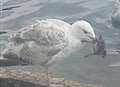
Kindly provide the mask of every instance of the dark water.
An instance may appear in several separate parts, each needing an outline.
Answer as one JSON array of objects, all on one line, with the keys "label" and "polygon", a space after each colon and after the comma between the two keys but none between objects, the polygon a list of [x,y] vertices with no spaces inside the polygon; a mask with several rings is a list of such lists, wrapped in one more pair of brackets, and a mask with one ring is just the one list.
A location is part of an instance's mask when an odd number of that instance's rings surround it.
[{"label": "dark water", "polygon": [[[32,24],[37,19],[55,18],[64,20],[70,23],[72,23],[78,20],[83,19],[89,21],[92,25],[98,37],[101,33],[102,34],[104,39],[105,39],[108,48],[120,48],[120,29],[114,28],[111,23],[112,8],[112,4],[111,0],[3,0],[3,9],[5,9],[1,15],[0,20],[0,28],[1,32],[3,30],[11,32],[15,31],[29,24]],[[64,61],[60,61],[59,63],[52,66],[50,69],[63,74],[67,79],[80,80],[86,82],[98,84],[103,85],[105,85],[109,87],[119,87],[120,83],[120,55],[109,55],[104,59],[103,59],[99,56],[92,56],[86,59],[82,57],[88,50],[89,46],[88,49],[86,46],[85,51],[78,50],[77,52],[71,54],[69,58],[64,59]],[[7,42],[8,34],[5,34],[0,36],[0,46],[3,47]],[[113,67],[112,64],[116,64],[117,62],[117,65]]]}]

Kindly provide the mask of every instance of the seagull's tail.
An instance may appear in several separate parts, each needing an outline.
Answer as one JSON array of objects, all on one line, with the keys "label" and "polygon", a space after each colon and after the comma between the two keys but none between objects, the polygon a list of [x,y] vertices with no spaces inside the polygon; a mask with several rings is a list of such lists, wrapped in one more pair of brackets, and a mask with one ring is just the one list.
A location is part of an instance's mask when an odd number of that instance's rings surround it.
[{"label": "seagull's tail", "polygon": [[18,64],[18,63],[15,59],[14,61],[6,58],[3,58],[1,55],[0,60],[0,64],[1,68],[3,66],[13,66]]}]

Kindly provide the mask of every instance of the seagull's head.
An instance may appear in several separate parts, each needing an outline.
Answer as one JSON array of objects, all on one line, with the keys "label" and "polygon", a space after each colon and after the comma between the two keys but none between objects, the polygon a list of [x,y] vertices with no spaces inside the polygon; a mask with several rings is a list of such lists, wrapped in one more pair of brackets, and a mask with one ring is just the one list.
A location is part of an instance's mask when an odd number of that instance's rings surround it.
[{"label": "seagull's head", "polygon": [[81,20],[79,21],[78,21],[72,24],[72,29],[73,27],[72,32],[76,38],[78,38],[83,42],[93,42],[96,38],[95,37],[95,33],[92,27],[87,21]]}]

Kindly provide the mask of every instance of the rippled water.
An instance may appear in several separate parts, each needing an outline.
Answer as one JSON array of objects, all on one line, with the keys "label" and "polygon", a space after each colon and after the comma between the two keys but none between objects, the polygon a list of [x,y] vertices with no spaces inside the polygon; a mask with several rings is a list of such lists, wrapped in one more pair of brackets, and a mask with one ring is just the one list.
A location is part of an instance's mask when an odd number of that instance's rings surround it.
[{"label": "rippled water", "polygon": [[[55,18],[62,19],[70,23],[72,23],[78,20],[83,19],[84,19],[90,22],[94,28],[95,32],[98,37],[101,33],[102,34],[107,44],[108,49],[109,48],[120,48],[120,29],[114,28],[111,23],[112,4],[111,0],[3,0],[3,9],[5,9],[0,17],[0,30],[5,30],[10,32],[11,33],[29,24],[32,24],[37,19]],[[54,65],[49,68],[52,70],[61,73],[68,79],[79,80],[92,83],[106,85],[109,87],[119,87],[120,83],[120,55],[109,55],[104,59],[103,59],[99,56],[92,56],[86,59],[81,56],[87,52],[85,51],[89,49],[86,46],[85,50],[79,50],[76,52],[71,54],[70,57],[65,59]],[[8,38],[8,34],[5,34],[0,36],[0,46],[3,47],[6,42],[7,38]],[[117,63],[117,65],[113,65],[116,63]],[[6,9],[9,8],[11,9]]]}]

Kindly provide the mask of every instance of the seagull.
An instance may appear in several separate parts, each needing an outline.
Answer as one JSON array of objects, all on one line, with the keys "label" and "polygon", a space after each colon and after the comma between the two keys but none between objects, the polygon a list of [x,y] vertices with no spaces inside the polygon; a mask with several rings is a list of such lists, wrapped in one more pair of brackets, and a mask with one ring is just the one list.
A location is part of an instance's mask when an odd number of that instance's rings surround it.
[{"label": "seagull", "polygon": [[84,20],[79,20],[72,24],[70,24],[64,21],[57,19],[46,19],[44,20],[36,20],[36,23],[33,24],[25,27],[17,31],[16,33],[12,34],[10,38],[9,37],[9,42],[1,54],[2,57],[8,59],[8,60],[15,59],[20,61],[25,62],[28,64],[35,64],[43,65],[48,64],[46,65],[52,64],[56,61],[54,60],[58,60],[70,55],[70,53],[74,51],[79,48],[81,48],[86,45],[84,44],[88,42],[92,43],[95,38],[95,33],[91,25],[91,24]]},{"label": "seagull", "polygon": [[120,26],[119,27],[120,23],[120,0],[114,0],[113,3],[113,10],[111,18],[112,18],[112,25],[117,28],[119,28]]}]

